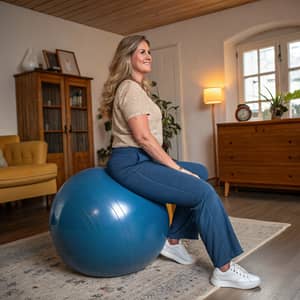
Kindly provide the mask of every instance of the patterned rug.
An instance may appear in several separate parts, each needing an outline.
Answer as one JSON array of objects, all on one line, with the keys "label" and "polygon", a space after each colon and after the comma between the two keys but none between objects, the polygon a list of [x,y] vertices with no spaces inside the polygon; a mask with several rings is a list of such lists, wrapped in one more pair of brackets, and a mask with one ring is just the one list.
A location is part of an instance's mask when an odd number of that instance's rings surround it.
[{"label": "patterned rug", "polygon": [[[201,241],[184,241],[189,251],[197,257],[197,262],[193,265],[187,266],[181,265],[160,257],[145,269],[136,273],[116,278],[91,278],[78,274],[67,268],[57,255],[51,241],[49,233],[46,233],[0,246],[0,300],[35,300],[39,299],[48,300],[123,300],[174,300],[196,300],[203,299],[216,290],[209,282],[209,277],[213,268]],[[235,260],[240,260],[285,230],[290,224],[260,221],[247,219],[230,218],[245,252]]]}]

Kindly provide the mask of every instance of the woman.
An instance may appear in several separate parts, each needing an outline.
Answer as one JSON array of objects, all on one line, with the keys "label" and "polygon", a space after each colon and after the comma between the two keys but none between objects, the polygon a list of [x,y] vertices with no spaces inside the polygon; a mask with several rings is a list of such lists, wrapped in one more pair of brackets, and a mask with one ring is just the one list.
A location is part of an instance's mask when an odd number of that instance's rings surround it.
[{"label": "woman", "polygon": [[119,43],[109,69],[110,73],[103,90],[103,100],[101,108],[102,113],[112,118],[113,149],[111,157],[108,163],[107,170],[111,177],[128,189],[150,200],[163,204],[172,203],[176,204],[176,208],[165,245],[161,254],[182,264],[190,264],[194,261],[180,241],[181,238],[197,239],[200,234],[215,268],[211,278],[211,283],[216,286],[247,289],[257,287],[260,283],[260,278],[249,273],[231,260],[242,253],[241,247],[236,237],[227,215],[218,196],[207,180],[207,171],[205,167],[199,164],[186,162],[175,161],[162,149],[162,125],[160,108],[150,99],[148,86],[144,76],[151,71],[151,62],[150,45],[144,36],[135,35],[126,37]]}]

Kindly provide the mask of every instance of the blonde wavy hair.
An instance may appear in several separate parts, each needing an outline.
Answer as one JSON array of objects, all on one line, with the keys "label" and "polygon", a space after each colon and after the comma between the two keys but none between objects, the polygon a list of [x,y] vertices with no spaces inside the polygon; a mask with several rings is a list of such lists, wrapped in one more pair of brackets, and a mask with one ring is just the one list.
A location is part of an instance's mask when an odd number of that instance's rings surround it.
[{"label": "blonde wavy hair", "polygon": [[[101,105],[100,106],[100,114],[108,118],[112,117],[113,104],[116,92],[118,87],[123,80],[128,79],[132,79],[132,71],[131,56],[136,50],[139,44],[144,40],[150,47],[150,44],[146,37],[142,35],[133,35],[125,37],[121,40],[117,48],[111,63],[109,67],[109,74],[108,78],[104,84],[103,88]],[[144,90],[149,94],[150,92],[150,83],[146,80],[144,80],[141,85]]]}]

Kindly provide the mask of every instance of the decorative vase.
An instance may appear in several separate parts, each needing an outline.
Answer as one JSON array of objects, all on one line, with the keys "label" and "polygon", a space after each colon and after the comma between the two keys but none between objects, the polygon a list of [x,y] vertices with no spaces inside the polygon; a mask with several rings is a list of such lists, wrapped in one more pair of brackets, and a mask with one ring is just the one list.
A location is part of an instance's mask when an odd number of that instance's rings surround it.
[{"label": "decorative vase", "polygon": [[21,65],[23,70],[26,71],[31,71],[38,67],[37,59],[32,48],[28,48],[26,51]]}]

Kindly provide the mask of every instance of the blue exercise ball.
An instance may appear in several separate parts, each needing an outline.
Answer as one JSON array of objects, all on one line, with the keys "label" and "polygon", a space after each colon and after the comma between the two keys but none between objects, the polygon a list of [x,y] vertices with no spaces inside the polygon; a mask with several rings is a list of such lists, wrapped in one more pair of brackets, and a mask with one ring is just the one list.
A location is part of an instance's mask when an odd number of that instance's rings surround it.
[{"label": "blue exercise ball", "polygon": [[79,272],[89,276],[102,277],[110,277],[123,275],[141,270],[158,256],[164,244],[167,235],[169,224],[168,215],[165,206],[150,201],[128,190],[116,182],[101,168],[92,168],[79,172],[66,181],[56,195],[51,209],[49,222],[51,235],[57,252],[66,265]]}]

